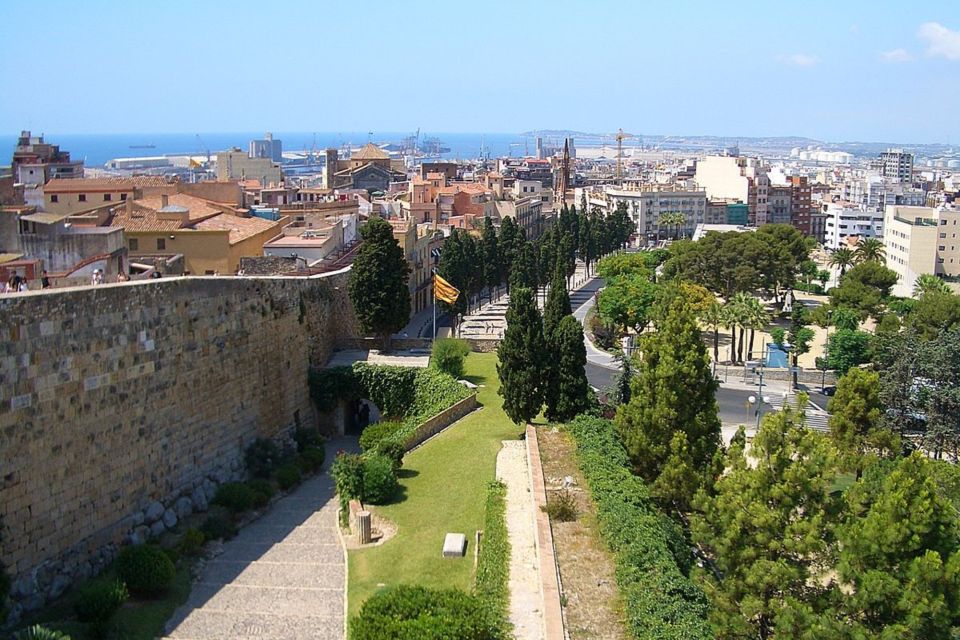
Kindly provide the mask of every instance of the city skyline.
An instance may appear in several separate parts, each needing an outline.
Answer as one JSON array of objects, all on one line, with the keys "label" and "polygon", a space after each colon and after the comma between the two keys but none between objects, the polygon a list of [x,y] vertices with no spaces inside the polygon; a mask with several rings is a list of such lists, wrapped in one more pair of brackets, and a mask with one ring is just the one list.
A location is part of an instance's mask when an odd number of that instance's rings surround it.
[{"label": "city skyline", "polygon": [[[0,129],[12,134],[24,128],[54,134],[222,132],[273,130],[296,131],[404,131],[517,132],[539,129],[614,131],[619,128],[648,135],[795,136],[833,142],[956,143],[960,135],[951,110],[960,100],[960,89],[948,80],[960,69],[960,6],[945,2],[928,3],[906,20],[895,7],[853,1],[837,7],[815,1],[799,10],[739,2],[735,8],[700,2],[666,6],[637,6],[598,1],[587,13],[576,3],[485,3],[482,9],[434,2],[369,3],[362,17],[346,5],[285,4],[283,14],[249,2],[128,6],[106,0],[78,5],[55,1],[38,7],[10,6],[0,32],[0,77],[23,98],[33,85],[39,99],[6,100],[0,107]],[[43,56],[26,56],[37,37],[44,38]]]}]

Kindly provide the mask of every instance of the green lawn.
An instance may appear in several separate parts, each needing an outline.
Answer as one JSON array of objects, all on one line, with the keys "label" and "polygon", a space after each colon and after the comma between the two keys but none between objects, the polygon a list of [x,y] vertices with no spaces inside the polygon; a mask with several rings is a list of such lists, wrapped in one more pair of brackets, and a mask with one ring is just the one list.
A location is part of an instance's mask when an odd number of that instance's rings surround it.
[{"label": "green lawn", "polygon": [[[482,386],[478,391],[478,399],[482,407],[405,457],[400,476],[401,492],[394,504],[374,508],[376,512],[396,523],[398,530],[396,536],[381,546],[349,552],[348,600],[350,616],[355,615],[364,601],[381,586],[411,583],[432,587],[457,587],[468,591],[472,589],[474,576],[473,545],[475,532],[483,526],[486,484],[495,477],[495,462],[502,440],[518,438],[523,429],[512,423],[503,412],[497,391],[496,354],[473,354],[468,355],[465,363],[467,380]],[[441,552],[444,537],[447,532],[465,533],[468,540],[467,558],[462,559],[442,559]]]}]

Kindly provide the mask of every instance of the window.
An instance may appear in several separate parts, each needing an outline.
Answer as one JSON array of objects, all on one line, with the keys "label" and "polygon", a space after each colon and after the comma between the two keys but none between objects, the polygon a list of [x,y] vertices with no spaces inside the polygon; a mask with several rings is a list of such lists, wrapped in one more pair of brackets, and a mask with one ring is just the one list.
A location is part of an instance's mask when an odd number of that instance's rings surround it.
[{"label": "window", "polygon": [[163,238],[158,238],[156,241],[156,246],[157,250],[165,250],[165,239]]},{"label": "window", "polygon": [[937,247],[939,251],[943,251],[945,250],[945,246],[944,245],[941,245]]},{"label": "window", "polygon": [[86,194],[79,194],[78,197],[78,201],[81,202],[86,202]]},{"label": "window", "polygon": [[58,201],[58,195],[56,194],[52,194],[51,197],[51,203],[57,203]]},{"label": "window", "polygon": [[103,195],[103,199],[106,203],[106,201],[111,201],[112,199],[112,194],[108,193],[106,193]]},{"label": "window", "polygon": [[137,251],[139,246],[139,244],[138,239],[132,237],[129,241],[129,247],[130,251]]},{"label": "window", "polygon": [[121,193],[120,195],[120,199],[121,201],[125,201],[127,198],[127,194],[125,193]]},{"label": "window", "polygon": [[947,224],[947,220],[943,219],[941,221],[941,225],[945,225]]},{"label": "window", "polygon": [[940,233],[939,236],[942,239],[946,238],[946,233]]}]

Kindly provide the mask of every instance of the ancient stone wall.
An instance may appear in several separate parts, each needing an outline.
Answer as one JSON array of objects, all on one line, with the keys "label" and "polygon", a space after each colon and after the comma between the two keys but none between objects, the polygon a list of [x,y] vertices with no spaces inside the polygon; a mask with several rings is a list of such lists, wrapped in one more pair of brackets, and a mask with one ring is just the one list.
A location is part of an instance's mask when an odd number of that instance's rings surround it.
[{"label": "ancient stone wall", "polygon": [[15,579],[14,596],[30,608],[63,591],[74,579],[94,573],[110,560],[119,544],[163,531],[192,509],[204,507],[216,483],[241,474],[242,451],[256,437],[281,437],[298,421],[306,425],[315,421],[307,387],[307,366],[324,364],[338,339],[353,336],[356,323],[347,295],[347,271],[309,278],[250,278],[218,277],[172,278],[92,287],[52,290],[0,297],[0,557]]}]

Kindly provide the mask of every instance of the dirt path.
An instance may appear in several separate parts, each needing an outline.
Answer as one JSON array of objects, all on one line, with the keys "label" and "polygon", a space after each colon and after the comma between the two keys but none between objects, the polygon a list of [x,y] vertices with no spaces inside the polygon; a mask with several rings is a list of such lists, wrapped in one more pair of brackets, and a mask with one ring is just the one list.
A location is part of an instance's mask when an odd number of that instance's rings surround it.
[{"label": "dirt path", "polygon": [[514,636],[520,640],[540,640],[544,639],[543,602],[540,585],[539,566],[535,539],[534,506],[530,484],[525,441],[503,441],[503,447],[497,457],[496,469],[497,477],[507,486],[506,507],[506,521],[511,547],[510,576],[509,580],[510,600],[509,618],[514,627]]}]

